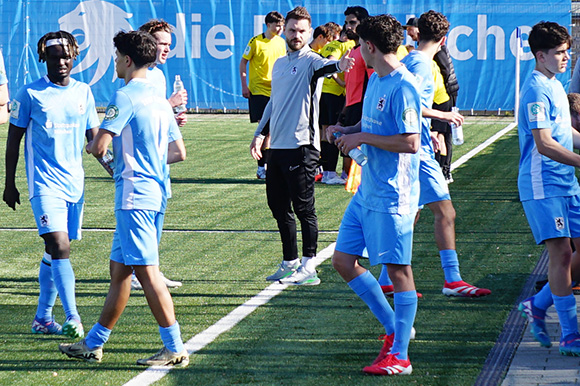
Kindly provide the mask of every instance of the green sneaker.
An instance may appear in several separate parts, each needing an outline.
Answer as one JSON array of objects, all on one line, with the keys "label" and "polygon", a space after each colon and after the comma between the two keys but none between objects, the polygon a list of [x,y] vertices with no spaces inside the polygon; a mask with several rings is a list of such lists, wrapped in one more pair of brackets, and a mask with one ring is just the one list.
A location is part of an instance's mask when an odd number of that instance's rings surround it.
[{"label": "green sneaker", "polygon": [[274,274],[267,277],[266,280],[269,281],[280,281],[280,280],[292,275],[292,274],[296,272],[299,267],[299,265],[294,267],[288,267],[283,264],[285,263],[281,263],[278,268],[278,269]]},{"label": "green sneaker", "polygon": [[62,334],[69,337],[73,339],[79,339],[84,337],[84,331],[82,323],[78,320],[72,318],[66,320],[62,327]]},{"label": "green sneaker", "polygon": [[280,280],[281,283],[293,285],[309,285],[311,286],[320,284],[320,280],[317,275],[317,271],[311,272],[308,271],[302,266],[291,275],[285,278]]},{"label": "green sneaker", "polygon": [[84,339],[76,343],[59,344],[59,350],[64,354],[71,358],[81,359],[90,362],[101,362],[103,356],[103,352],[102,347],[97,347],[93,349],[89,349]]}]

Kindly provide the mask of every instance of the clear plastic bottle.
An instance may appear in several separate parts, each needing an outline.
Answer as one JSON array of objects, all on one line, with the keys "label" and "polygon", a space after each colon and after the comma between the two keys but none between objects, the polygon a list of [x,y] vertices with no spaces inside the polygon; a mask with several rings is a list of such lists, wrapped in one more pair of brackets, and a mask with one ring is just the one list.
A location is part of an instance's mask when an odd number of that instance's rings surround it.
[{"label": "clear plastic bottle", "polygon": [[[182,81],[180,77],[180,75],[176,75],[173,87],[174,94],[184,89],[184,86]],[[187,110],[185,104],[184,104],[174,107],[174,111],[177,115],[178,114]]]},{"label": "clear plastic bottle", "polygon": [[98,159],[98,160],[106,171],[112,176],[113,176],[114,172],[114,165],[113,163],[114,159],[113,154],[111,150],[107,149],[107,151],[103,157]]},{"label": "clear plastic bottle", "polygon": [[[451,123],[452,135],[452,141],[453,145],[461,145],[464,143],[463,130],[461,124],[460,126],[456,126],[456,125]],[[457,112],[458,114],[459,110],[458,107],[452,107],[452,112]]]},{"label": "clear plastic bottle", "polygon": [[[357,147],[358,148],[353,148],[350,152],[349,150],[348,156],[354,160],[360,167],[365,166],[368,161],[368,158],[366,154],[361,150]],[[338,132],[334,132],[333,134],[335,138],[339,138],[345,134]]]}]

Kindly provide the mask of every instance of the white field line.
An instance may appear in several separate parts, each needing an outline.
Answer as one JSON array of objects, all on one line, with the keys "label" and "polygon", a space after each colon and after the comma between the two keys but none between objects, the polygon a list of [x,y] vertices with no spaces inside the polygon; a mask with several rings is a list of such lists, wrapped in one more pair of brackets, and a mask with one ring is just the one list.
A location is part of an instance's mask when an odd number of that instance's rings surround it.
[{"label": "white field line", "polygon": [[[192,354],[202,349],[223,333],[229,330],[260,306],[265,304],[284,290],[289,285],[274,283],[269,286],[261,292],[234,310],[207,329],[193,337],[185,343],[185,347],[190,354]],[[125,386],[144,386],[149,385],[161,379],[171,371],[173,367],[152,366],[125,384]],[[451,165],[451,171],[463,164],[515,127],[515,123],[512,123],[460,158]],[[330,257],[334,251],[335,243],[333,243],[321,251],[315,259],[317,266]]]},{"label": "white field line", "polygon": [[[202,349],[223,333],[227,332],[260,306],[266,304],[273,298],[281,293],[289,285],[279,283],[275,283],[270,285],[265,289],[228,314],[213,325],[193,337],[184,344],[188,352],[192,354]],[[125,384],[125,386],[142,386],[149,385],[161,379],[171,371],[172,367],[156,366],[152,366]],[[334,242],[320,252],[315,259],[315,265],[317,266],[332,256],[335,244]]]}]

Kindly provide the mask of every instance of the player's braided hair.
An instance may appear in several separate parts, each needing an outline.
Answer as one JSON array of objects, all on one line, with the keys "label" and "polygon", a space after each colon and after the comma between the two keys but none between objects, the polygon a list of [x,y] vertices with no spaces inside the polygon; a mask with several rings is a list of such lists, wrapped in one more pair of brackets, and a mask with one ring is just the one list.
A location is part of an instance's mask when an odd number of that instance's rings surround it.
[{"label": "player's braided hair", "polygon": [[64,39],[61,41],[67,43],[62,45],[65,46],[66,50],[73,60],[79,55],[79,48],[76,38],[70,33],[62,30],[55,32],[50,32],[46,34],[38,41],[37,50],[39,57],[39,62],[46,62],[46,54],[47,42],[54,39]]},{"label": "player's braided hair", "polygon": [[170,24],[165,21],[161,19],[152,19],[147,22],[140,27],[139,28],[140,31],[143,31],[153,35],[154,33],[162,31],[163,32],[172,33],[173,29]]}]

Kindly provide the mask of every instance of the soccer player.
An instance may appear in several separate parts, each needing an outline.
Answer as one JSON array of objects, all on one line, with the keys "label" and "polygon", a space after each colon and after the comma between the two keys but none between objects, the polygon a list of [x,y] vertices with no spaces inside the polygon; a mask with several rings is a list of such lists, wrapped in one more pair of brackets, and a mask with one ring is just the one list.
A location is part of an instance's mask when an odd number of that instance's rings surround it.
[{"label": "soccer player", "polygon": [[[365,18],[356,29],[360,39],[360,52],[367,66],[373,66],[375,73],[370,77],[363,104],[362,119],[357,125],[344,127],[331,126],[327,129],[331,134],[337,131],[347,134],[335,141],[337,145],[345,154],[359,145],[368,156],[368,163],[362,170],[362,183],[348,206],[341,223],[332,262],[334,267],[357,295],[365,302],[384,328],[386,335],[383,347],[373,364],[362,369],[366,373],[380,375],[407,375],[413,371],[408,354],[408,347],[417,307],[417,298],[411,266],[413,223],[418,208],[419,186],[419,155],[421,128],[419,120],[421,109],[421,100],[415,85],[415,77],[398,61],[396,53],[403,36],[401,24],[389,14]],[[387,267],[395,288],[394,299],[394,312],[387,301],[378,282],[371,273],[360,265],[358,261],[365,247],[368,248],[370,265],[382,264]]]},{"label": "soccer player", "polygon": [[[422,111],[421,158],[419,175],[421,188],[419,204],[428,206],[433,213],[434,219],[435,240],[438,247],[445,278],[444,286],[442,291],[446,296],[477,297],[489,295],[491,291],[484,288],[478,288],[463,281],[460,274],[455,242],[455,210],[451,202],[448,187],[439,165],[435,158],[430,128],[430,118],[444,120],[458,125],[463,123],[463,117],[458,113],[438,111],[432,109],[434,93],[434,81],[432,71],[433,57],[445,41],[445,37],[449,28],[449,23],[444,15],[431,10],[421,15],[418,21],[419,35],[418,48],[403,58],[402,62],[417,79],[422,102]],[[384,269],[381,276],[387,273]]]},{"label": "soccer player", "polygon": [[[165,99],[167,94],[166,80],[163,73],[157,65],[166,63],[168,54],[170,52],[172,28],[165,20],[153,19],[141,26],[139,30],[149,33],[156,39],[157,47],[156,61],[148,68],[147,77],[156,88],[159,96]],[[182,135],[178,128],[169,132],[169,143],[168,164],[184,161],[186,157],[186,150]],[[171,95],[168,100],[172,108],[187,103],[187,91],[184,89]],[[162,279],[168,288],[177,288],[183,286],[180,281],[171,280],[161,273]],[[184,111],[174,116],[179,126],[184,126],[187,122],[187,116]],[[141,284],[133,274],[131,285],[133,289],[142,290]],[[168,189],[167,194],[167,199],[171,198],[170,180],[168,178],[167,185]],[[160,232],[158,241],[160,242],[161,234]]]},{"label": "soccer player", "polygon": [[[273,11],[265,15],[266,31],[263,33],[255,36],[249,41],[239,65],[239,70],[242,88],[242,93],[243,97],[248,99],[250,118],[250,122],[255,123],[260,121],[271,94],[272,69],[276,60],[280,57],[286,55],[286,45],[284,40],[279,36],[282,32],[284,27],[284,18],[279,12]],[[258,166],[256,174],[258,179],[266,179],[266,151],[269,146],[269,138],[267,138],[262,149],[264,156],[257,160]],[[249,74],[247,74],[248,61],[249,63]]]},{"label": "soccer player", "polygon": [[0,124],[6,123],[9,119],[8,110],[9,95],[8,88],[8,80],[6,74],[4,61],[3,56],[0,50]]},{"label": "soccer player", "polygon": [[[314,202],[314,179],[319,156],[320,146],[318,122],[318,110],[320,90],[322,86],[322,76],[341,71],[347,71],[353,66],[353,59],[346,55],[339,61],[330,61],[313,52],[308,45],[311,33],[311,16],[304,7],[296,7],[286,15],[285,33],[288,50],[287,56],[277,60],[272,71],[272,93],[250,147],[250,152],[255,160],[262,158],[261,148],[266,135],[270,134],[271,142],[266,182],[266,189],[268,204],[277,223],[283,247],[283,260],[275,274],[266,277],[270,281],[279,281],[296,285],[316,285],[321,282],[316,273],[314,258],[317,250],[318,226]],[[302,261],[298,257],[295,212],[301,222],[303,254]]]},{"label": "soccer player", "polygon": [[313,51],[319,53],[322,49],[332,38],[330,29],[325,25],[321,25],[315,28],[312,36],[312,40],[309,45]]},{"label": "soccer player", "polygon": [[[70,78],[73,63],[79,52],[77,41],[69,32],[59,31],[47,33],[38,42],[39,60],[47,63],[47,75],[21,88],[12,102],[10,121],[6,152],[6,175],[3,199],[9,207],[15,210],[16,203],[20,204],[19,192],[15,184],[15,178],[21,140],[25,134],[25,156],[29,196],[38,231],[45,244],[45,252],[40,264],[39,277],[40,291],[37,310],[32,326],[32,332],[39,334],[62,334],[75,339],[85,335],[76,305],[75,294],[75,278],[70,259],[70,240],[81,239],[82,216],[84,201],[84,171],[82,165],[82,157],[85,135],[88,139],[96,132],[99,122],[92,93],[88,85]],[[58,293],[67,319],[62,326],[55,322],[51,312]]]},{"label": "soccer player", "polygon": [[[580,336],[578,332],[577,307],[571,284],[573,265],[577,265],[580,246],[580,186],[575,176],[575,168],[580,168],[580,155],[573,152],[573,148],[580,148],[580,134],[572,128],[568,100],[562,84],[554,76],[564,72],[570,59],[569,52],[572,40],[566,28],[554,22],[541,22],[532,27],[528,41],[535,60],[535,69],[525,82],[521,90],[518,130],[521,156],[519,165],[518,188],[523,207],[535,240],[539,244],[545,244],[549,254],[548,283],[537,294],[520,303],[519,309],[530,321],[534,337],[543,347],[551,347],[551,341],[545,327],[545,311],[553,303],[558,314],[561,330],[559,350],[562,355],[580,356]],[[570,240],[574,244],[576,251],[572,251]]]},{"label": "soccer player", "polygon": [[164,347],[150,358],[138,360],[136,364],[150,366],[155,365],[185,367],[189,362],[189,356],[183,345],[170,294],[160,275],[158,264],[158,234],[161,226],[160,221],[166,202],[167,151],[168,134],[171,126],[177,126],[171,107],[165,99],[158,96],[154,86],[147,78],[148,65],[156,59],[156,41],[150,34],[142,31],[118,32],[114,39],[116,50],[116,71],[119,78],[124,79],[126,86],[116,92],[107,108],[104,120],[94,140],[87,145],[87,151],[98,158],[103,156],[112,140],[115,166],[115,215],[117,224],[110,256],[110,288],[99,321],[92,328],[84,339],[76,343],[59,345],[60,351],[70,357],[99,363],[103,355],[102,348],[127,304],[131,289],[131,277],[133,269],[142,285],[150,308],[158,324]]},{"label": "soccer player", "polygon": [[570,107],[571,125],[575,130],[580,131],[580,93],[568,93],[567,96]]}]

